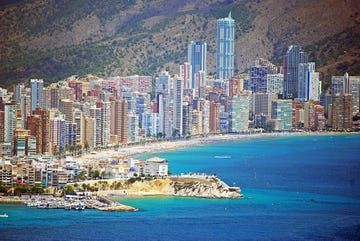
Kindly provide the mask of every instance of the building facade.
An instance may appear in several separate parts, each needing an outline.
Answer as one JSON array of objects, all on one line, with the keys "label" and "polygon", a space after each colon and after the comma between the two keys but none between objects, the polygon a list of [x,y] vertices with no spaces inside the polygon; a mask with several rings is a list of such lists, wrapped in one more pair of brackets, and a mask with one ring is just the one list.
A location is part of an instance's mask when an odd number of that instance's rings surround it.
[{"label": "building facade", "polygon": [[229,79],[234,76],[234,60],[235,50],[234,46],[235,34],[235,20],[231,16],[231,11],[228,16],[229,17],[218,19],[217,24],[217,44],[216,67],[216,79]]}]

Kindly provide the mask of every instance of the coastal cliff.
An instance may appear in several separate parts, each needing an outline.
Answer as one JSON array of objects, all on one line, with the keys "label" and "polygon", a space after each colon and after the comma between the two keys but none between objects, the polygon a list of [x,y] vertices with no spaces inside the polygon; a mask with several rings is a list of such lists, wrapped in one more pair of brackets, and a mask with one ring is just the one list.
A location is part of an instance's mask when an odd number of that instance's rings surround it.
[{"label": "coastal cliff", "polygon": [[172,178],[172,182],[170,183],[168,191],[168,195],[177,196],[190,197],[213,198],[241,198],[244,196],[240,192],[240,188],[234,187],[229,187],[219,179],[213,176],[211,177],[207,177],[203,179],[201,178],[194,178],[190,177],[182,178]]},{"label": "coastal cliff", "polygon": [[[236,187],[230,187],[225,183],[215,176],[199,175],[187,175],[183,176],[174,176],[160,179],[146,180],[139,180],[132,183],[123,183],[123,185],[118,185],[111,183],[107,188],[98,190],[100,195],[108,195],[115,194],[113,195],[125,194],[129,196],[153,196],[160,195],[175,196],[188,197],[211,198],[242,198],[243,196],[240,192],[240,188]],[[109,188],[119,186],[122,188]]]}]

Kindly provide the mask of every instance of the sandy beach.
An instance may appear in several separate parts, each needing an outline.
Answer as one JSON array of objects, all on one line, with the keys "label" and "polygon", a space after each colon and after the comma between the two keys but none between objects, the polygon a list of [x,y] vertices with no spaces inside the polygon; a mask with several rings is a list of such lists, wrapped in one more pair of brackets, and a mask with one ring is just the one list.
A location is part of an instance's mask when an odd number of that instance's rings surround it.
[{"label": "sandy beach", "polygon": [[167,141],[153,142],[143,144],[133,145],[125,145],[115,149],[111,148],[103,150],[86,153],[76,159],[87,161],[94,160],[105,160],[112,157],[125,158],[134,157],[132,156],[154,153],[164,151],[184,148],[219,142],[239,140],[243,139],[258,138],[270,137],[277,136],[297,136],[301,135],[305,136],[309,135],[338,134],[340,133],[326,132],[286,132],[282,133],[261,133],[239,134],[226,134],[210,135],[206,137],[197,137],[186,140]]}]

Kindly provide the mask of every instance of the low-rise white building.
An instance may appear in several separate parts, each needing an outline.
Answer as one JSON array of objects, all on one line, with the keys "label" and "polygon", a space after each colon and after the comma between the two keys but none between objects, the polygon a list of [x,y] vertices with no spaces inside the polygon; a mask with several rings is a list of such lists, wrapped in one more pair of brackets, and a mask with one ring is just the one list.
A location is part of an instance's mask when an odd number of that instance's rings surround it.
[{"label": "low-rise white building", "polygon": [[156,176],[167,176],[168,174],[168,160],[167,160],[163,158],[156,157],[152,157],[152,158],[146,160],[144,164],[144,173],[145,175]]}]

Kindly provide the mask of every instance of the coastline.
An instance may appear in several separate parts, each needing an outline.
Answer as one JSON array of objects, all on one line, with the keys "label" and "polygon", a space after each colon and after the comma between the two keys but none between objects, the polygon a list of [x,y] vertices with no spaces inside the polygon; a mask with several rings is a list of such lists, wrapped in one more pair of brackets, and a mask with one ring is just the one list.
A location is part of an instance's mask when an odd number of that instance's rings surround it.
[{"label": "coastline", "polygon": [[359,134],[354,132],[348,133],[344,132],[338,133],[340,132],[283,132],[279,133],[260,133],[238,134],[220,134],[212,135],[205,137],[197,137],[186,140],[163,141],[157,142],[150,142],[143,144],[136,145],[124,146],[114,149],[101,150],[83,154],[75,159],[86,161],[97,160],[102,160],[113,157],[130,158],[135,156],[173,150],[182,149],[189,147],[200,146],[213,143],[220,142],[234,141],[241,140],[257,138],[263,138],[281,136],[305,136],[328,135],[346,135]]}]

